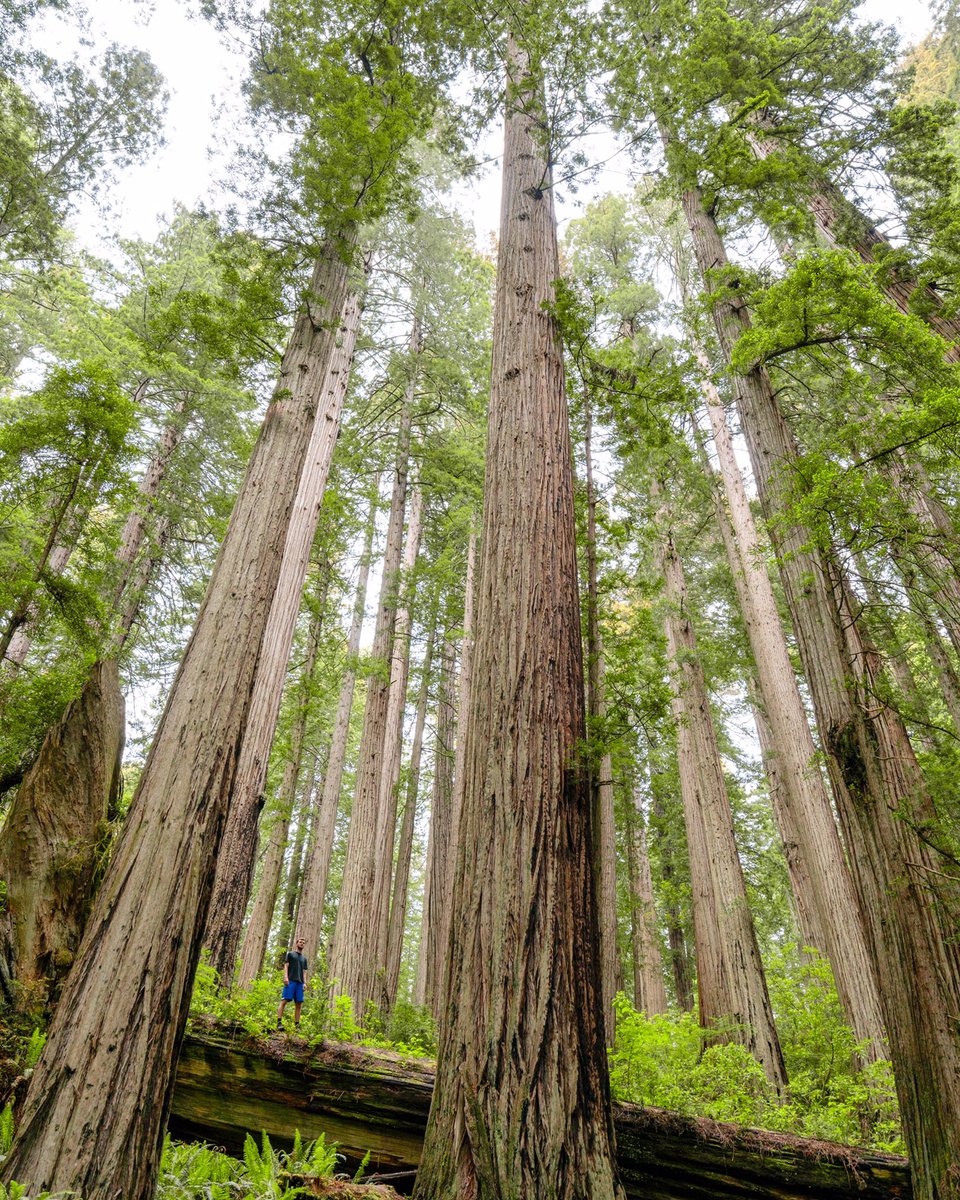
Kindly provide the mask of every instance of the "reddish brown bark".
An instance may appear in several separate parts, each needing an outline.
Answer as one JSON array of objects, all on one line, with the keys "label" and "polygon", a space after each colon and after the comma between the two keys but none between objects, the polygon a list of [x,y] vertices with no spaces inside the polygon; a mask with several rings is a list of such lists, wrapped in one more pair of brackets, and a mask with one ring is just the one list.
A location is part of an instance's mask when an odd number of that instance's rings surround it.
[{"label": "reddish brown bark", "polygon": [[441,1032],[437,1078],[415,1194],[423,1200],[459,1200],[480,1196],[536,1196],[543,1200],[610,1200],[618,1195],[603,1029],[599,1013],[600,977],[587,772],[578,760],[585,724],[571,457],[560,341],[554,319],[546,310],[559,269],[550,174],[538,134],[542,106],[526,53],[511,37],[508,48],[508,88],[486,475],[473,678],[466,732],[465,775],[454,891],[447,1001]]},{"label": "reddish brown bark", "polygon": [[[133,801],[30,1086],[15,1146],[3,1165],[4,1178],[21,1180],[28,1191],[74,1190],[89,1200],[150,1200],[165,1129],[176,1059],[184,1029],[218,852],[288,526],[344,302],[352,237],[329,243],[315,269],[307,299],[284,356],[279,382],[231,517],[229,529]],[[116,986],[119,963],[136,963],[127,986]]]}]

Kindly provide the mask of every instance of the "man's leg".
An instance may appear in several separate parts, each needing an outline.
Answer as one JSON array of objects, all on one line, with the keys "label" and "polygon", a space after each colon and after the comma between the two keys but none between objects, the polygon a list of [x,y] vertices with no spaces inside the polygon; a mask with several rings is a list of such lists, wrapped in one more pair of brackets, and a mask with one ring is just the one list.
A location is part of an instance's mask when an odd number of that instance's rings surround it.
[{"label": "man's leg", "polygon": [[277,1015],[277,1029],[282,1028],[282,1020],[287,1001],[285,998],[280,1003]]},{"label": "man's leg", "polygon": [[295,1001],[295,1027],[299,1027],[301,1017],[302,1001]]}]

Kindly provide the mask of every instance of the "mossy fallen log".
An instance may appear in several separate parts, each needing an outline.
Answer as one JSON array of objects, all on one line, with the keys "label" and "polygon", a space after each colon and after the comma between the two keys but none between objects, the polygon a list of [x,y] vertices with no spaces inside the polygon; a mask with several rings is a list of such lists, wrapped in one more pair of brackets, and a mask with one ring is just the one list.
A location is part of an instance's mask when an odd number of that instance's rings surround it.
[{"label": "mossy fallen log", "polygon": [[[170,1122],[171,1133],[186,1140],[205,1140],[237,1153],[247,1132],[265,1131],[280,1146],[298,1129],[306,1139],[322,1134],[339,1145],[349,1171],[368,1154],[366,1172],[391,1178],[398,1191],[409,1191],[420,1153],[433,1085],[432,1063],[393,1053],[331,1042],[316,1048],[278,1034],[258,1041],[225,1026],[194,1027],[183,1044]],[[908,1163],[900,1157],[629,1105],[615,1106],[619,1170],[628,1198],[635,1200],[908,1200],[911,1193]]]}]

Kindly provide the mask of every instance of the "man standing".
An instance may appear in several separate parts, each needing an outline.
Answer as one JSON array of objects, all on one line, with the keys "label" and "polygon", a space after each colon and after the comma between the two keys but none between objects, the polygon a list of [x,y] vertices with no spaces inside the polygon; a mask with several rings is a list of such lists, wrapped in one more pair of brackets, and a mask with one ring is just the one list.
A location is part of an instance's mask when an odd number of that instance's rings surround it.
[{"label": "man standing", "polygon": [[282,1020],[286,1004],[292,1000],[295,1005],[295,1028],[299,1028],[308,963],[303,951],[305,943],[303,937],[298,937],[295,944],[295,949],[286,953],[284,964],[284,984],[281,1001],[277,1016],[277,1030],[282,1029]]}]

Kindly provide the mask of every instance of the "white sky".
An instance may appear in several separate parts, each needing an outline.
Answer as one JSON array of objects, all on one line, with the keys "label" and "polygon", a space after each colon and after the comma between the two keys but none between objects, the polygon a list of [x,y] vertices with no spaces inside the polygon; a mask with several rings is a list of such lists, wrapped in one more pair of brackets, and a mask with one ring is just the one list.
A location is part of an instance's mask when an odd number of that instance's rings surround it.
[{"label": "white sky", "polygon": [[[189,207],[214,195],[225,170],[225,153],[210,155],[218,138],[229,146],[231,118],[228,111],[240,104],[239,89],[245,66],[242,56],[230,54],[207,22],[191,18],[181,0],[158,0],[147,7],[128,0],[97,0],[94,19],[102,39],[147,50],[169,83],[170,99],[166,127],[166,145],[150,162],[127,169],[112,191],[113,211],[109,224],[124,236],[153,239],[163,214],[169,214],[177,201]],[[921,39],[932,22],[926,0],[866,0],[860,9],[865,19],[886,21],[897,26],[906,45]],[[499,220],[499,182],[496,162],[481,180],[475,180],[457,196],[457,202],[474,221],[482,249]],[[103,219],[84,209],[74,223],[82,243],[103,250]],[[597,187],[607,191],[628,184],[625,162],[613,160]],[[559,200],[560,221],[573,215],[594,188],[584,188],[578,196]],[[500,132],[490,131],[487,154],[498,153]]]}]

